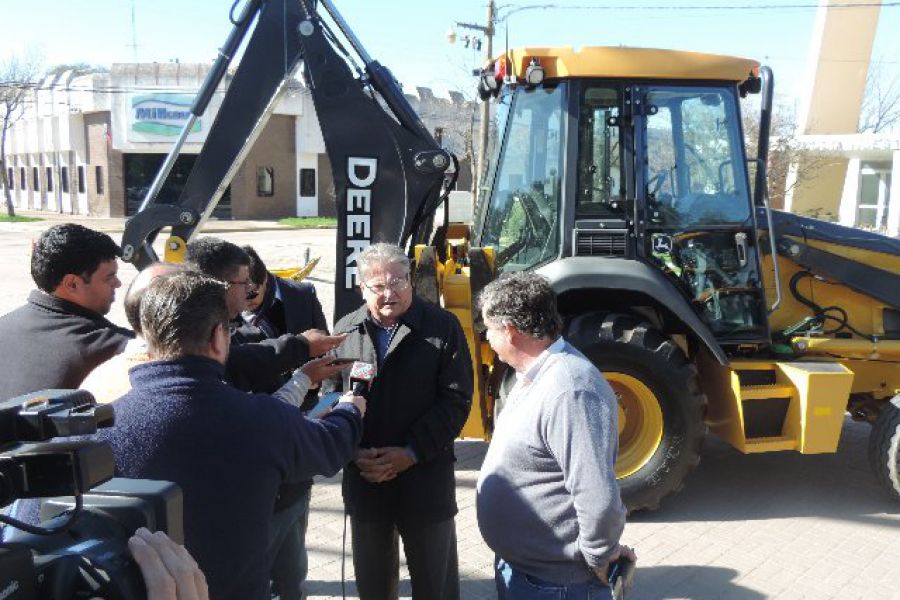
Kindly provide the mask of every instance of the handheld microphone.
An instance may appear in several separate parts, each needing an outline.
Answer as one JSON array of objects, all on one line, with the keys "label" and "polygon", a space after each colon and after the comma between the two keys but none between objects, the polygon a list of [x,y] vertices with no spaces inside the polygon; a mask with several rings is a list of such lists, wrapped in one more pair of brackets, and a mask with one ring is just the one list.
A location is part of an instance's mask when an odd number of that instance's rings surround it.
[{"label": "handheld microphone", "polygon": [[375,366],[370,363],[359,361],[355,361],[352,366],[349,377],[350,386],[354,395],[361,396],[366,396],[374,379],[375,375]]}]

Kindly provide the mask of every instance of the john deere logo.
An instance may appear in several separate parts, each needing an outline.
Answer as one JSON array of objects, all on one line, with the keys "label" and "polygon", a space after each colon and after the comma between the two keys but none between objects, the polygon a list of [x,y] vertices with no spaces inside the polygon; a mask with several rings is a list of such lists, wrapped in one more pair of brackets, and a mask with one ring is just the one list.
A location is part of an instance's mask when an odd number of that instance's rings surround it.
[{"label": "john deere logo", "polygon": [[[139,133],[163,136],[177,136],[191,115],[190,110],[193,100],[193,96],[182,94],[153,94],[133,97],[131,102],[133,115],[132,124],[132,130]],[[201,132],[201,122],[198,118],[191,128],[191,133]]]}]

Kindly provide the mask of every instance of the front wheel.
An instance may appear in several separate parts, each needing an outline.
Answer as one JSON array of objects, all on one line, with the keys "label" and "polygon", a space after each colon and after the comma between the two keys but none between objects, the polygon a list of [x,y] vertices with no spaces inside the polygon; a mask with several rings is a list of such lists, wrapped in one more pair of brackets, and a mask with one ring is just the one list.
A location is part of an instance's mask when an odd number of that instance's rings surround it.
[{"label": "front wheel", "polygon": [[578,316],[569,323],[566,338],[587,356],[603,373],[616,395],[619,406],[619,451],[615,469],[623,500],[629,511],[642,509],[655,510],[663,498],[680,490],[687,475],[699,463],[701,446],[707,430],[705,423],[706,396],[700,390],[696,369],[673,341],[647,323],[626,315],[593,313]]},{"label": "front wheel", "polygon": [[896,396],[887,403],[874,424],[869,439],[868,452],[870,464],[879,483],[895,500],[900,500],[900,396]]}]

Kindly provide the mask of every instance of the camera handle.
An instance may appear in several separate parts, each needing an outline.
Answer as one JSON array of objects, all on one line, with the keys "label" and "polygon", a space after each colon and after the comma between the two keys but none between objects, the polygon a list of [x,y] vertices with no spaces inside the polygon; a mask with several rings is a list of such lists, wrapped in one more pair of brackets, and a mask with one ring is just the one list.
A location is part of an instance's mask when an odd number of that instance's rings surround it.
[{"label": "camera handle", "polygon": [[53,535],[69,528],[73,523],[82,510],[83,502],[81,494],[74,495],[75,504],[68,518],[61,525],[49,528],[42,527],[29,524],[9,516],[0,514],[0,522],[7,525],[26,532],[37,535]]}]

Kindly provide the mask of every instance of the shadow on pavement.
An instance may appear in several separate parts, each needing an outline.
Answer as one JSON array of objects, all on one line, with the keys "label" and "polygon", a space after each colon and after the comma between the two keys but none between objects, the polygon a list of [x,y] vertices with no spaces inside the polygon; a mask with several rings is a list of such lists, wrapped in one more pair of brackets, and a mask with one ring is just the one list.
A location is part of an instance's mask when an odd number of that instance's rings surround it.
[{"label": "shadow on pavement", "polygon": [[[628,521],[652,523],[695,521],[729,521],[800,517],[819,517],[900,529],[900,504],[892,501],[876,481],[868,463],[867,446],[870,425],[853,421],[847,417],[838,450],[835,454],[804,455],[791,451],[746,456],[712,434],[707,435],[699,468],[686,480],[683,492],[664,500],[660,511],[631,513]],[[488,445],[480,440],[456,441],[457,467],[457,485],[460,490],[473,488]]]},{"label": "shadow on pavement", "polygon": [[705,566],[680,565],[674,566],[638,567],[633,587],[627,591],[626,596],[629,600],[682,600],[715,600],[719,599],[738,600],[762,600],[767,597],[759,592],[742,586],[732,581],[739,575],[735,569]]},{"label": "shadow on pavement", "polygon": [[[460,583],[460,597],[465,600],[484,600],[496,598],[496,593],[493,580],[479,579],[462,579]],[[303,586],[308,596],[315,597],[319,596],[341,598],[342,594],[341,581],[325,581],[307,580]],[[404,578],[400,581],[399,590],[400,599],[411,597],[411,589],[409,580]],[[357,598],[356,584],[351,579],[345,585],[347,598]]]},{"label": "shadow on pavement", "polygon": [[892,501],[877,483],[868,464],[867,451],[869,424],[853,422],[848,419],[844,426],[838,452],[834,454],[804,455],[790,451],[746,456],[711,434],[707,437],[699,467],[686,481],[684,490],[679,494],[664,500],[660,511],[631,513],[628,521],[649,523],[711,520],[731,521],[811,516],[900,529],[900,505]]}]

